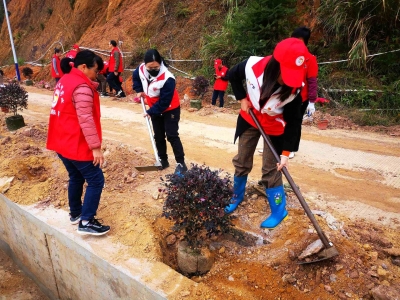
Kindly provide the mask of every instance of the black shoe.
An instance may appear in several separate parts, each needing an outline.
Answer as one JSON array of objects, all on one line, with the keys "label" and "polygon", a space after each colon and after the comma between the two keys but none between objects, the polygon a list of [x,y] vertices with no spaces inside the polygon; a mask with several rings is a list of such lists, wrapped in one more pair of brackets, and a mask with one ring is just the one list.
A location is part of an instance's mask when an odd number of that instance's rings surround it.
[{"label": "black shoe", "polygon": [[174,172],[174,174],[182,176],[185,174],[188,169],[185,163],[178,163]]},{"label": "black shoe", "polygon": [[166,160],[160,159],[161,164],[162,166],[158,168],[161,170],[165,169],[169,167],[169,163],[168,160]]},{"label": "black shoe", "polygon": [[72,214],[70,214],[70,222],[73,226],[74,225],[78,224],[80,220],[81,214],[80,214],[76,216],[72,216]]},{"label": "black shoe", "polygon": [[109,97],[109,94],[107,93],[102,93],[101,92],[100,97]]},{"label": "black shoe", "polygon": [[82,224],[82,219],[79,223],[78,230],[77,230],[79,234],[84,235],[95,235],[97,236],[106,234],[110,229],[110,226],[106,226],[101,224],[97,219],[93,218],[85,225]]}]

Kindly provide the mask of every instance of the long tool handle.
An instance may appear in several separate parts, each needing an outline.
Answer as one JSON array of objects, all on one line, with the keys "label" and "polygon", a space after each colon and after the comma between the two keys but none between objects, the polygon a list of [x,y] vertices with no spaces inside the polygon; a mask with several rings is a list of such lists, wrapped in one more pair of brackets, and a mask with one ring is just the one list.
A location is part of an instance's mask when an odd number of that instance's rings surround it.
[{"label": "long tool handle", "polygon": [[[160,161],[159,160],[157,151],[153,135],[153,133],[150,122],[148,117],[147,116],[145,117],[148,130],[152,145],[154,153],[156,164],[157,165],[161,165]],[[143,97],[140,97],[141,103],[143,110],[144,114],[147,114],[144,102]]]},{"label": "long tool handle", "polygon": [[[325,247],[325,248],[329,248],[333,246],[333,245],[328,239],[322,230],[314,216],[305,200],[301,194],[300,191],[294,182],[286,167],[282,167],[282,171],[288,181],[306,213],[308,217],[312,223]],[[258,128],[269,148],[273,154],[278,163],[280,163],[280,158],[277,153],[268,137],[265,133],[259,122],[251,109],[250,108],[249,113]]]}]

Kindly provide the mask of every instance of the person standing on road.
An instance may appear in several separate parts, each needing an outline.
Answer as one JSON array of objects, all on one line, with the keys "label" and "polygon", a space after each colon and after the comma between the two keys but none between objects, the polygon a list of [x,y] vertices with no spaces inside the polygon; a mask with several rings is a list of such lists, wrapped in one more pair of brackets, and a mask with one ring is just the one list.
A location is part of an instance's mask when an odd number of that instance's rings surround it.
[{"label": "person standing on road", "polygon": [[156,49],[150,49],[145,54],[144,61],[133,73],[133,88],[136,92],[138,97],[145,97],[147,103],[150,107],[147,111],[146,117],[150,116],[153,125],[154,137],[159,157],[162,165],[161,170],[169,167],[167,151],[166,137],[172,147],[177,165],[175,171],[176,174],[184,174],[187,170],[184,158],[184,150],[178,133],[180,116],[180,101],[176,86],[175,77],[168,69],[162,57]]},{"label": "person standing on road", "polygon": [[228,86],[228,79],[226,76],[228,72],[228,68],[222,64],[222,60],[217,58],[214,62],[215,73],[214,76],[215,78],[214,89],[212,97],[212,105],[216,105],[216,100],[219,96],[219,107],[223,107],[224,105],[224,95],[226,90]]},{"label": "person standing on road", "polygon": [[79,46],[78,44],[74,44],[72,47],[72,48],[68,53],[67,51],[66,57],[70,58],[70,59],[74,60],[77,54],[80,50]]},{"label": "person standing on road", "polygon": [[111,40],[108,46],[112,49],[111,50],[109,61],[109,72],[107,76],[107,81],[111,88],[116,91],[116,97],[121,98],[126,96],[122,88],[122,84],[120,82],[120,75],[123,71],[123,61],[122,54],[120,50],[117,46],[117,42],[115,40]]},{"label": "person standing on road", "polygon": [[[262,162],[262,180],[271,210],[271,215],[260,224],[261,228],[274,228],[287,216],[286,199],[280,170],[288,165],[288,155],[294,149],[299,130],[299,125],[302,118],[301,109],[302,100],[300,94],[304,76],[304,65],[307,49],[303,42],[296,38],[289,38],[278,43],[273,52],[273,56],[261,57],[253,56],[230,69],[228,76],[234,93],[241,105],[241,109],[237,122],[235,138],[239,137],[238,153],[232,161],[235,168],[233,197],[230,204],[225,209],[225,213],[232,213],[243,200],[247,178],[253,167],[253,156],[259,139],[261,135],[249,113],[252,110],[265,132],[269,137],[276,151],[281,156],[278,164],[265,141]],[[247,94],[242,82],[246,80]]]},{"label": "person standing on road", "polygon": [[[307,51],[305,63],[304,86],[301,92],[302,100],[302,104],[301,111],[303,116],[307,111],[307,116],[310,117],[314,114],[315,110],[315,103],[317,99],[317,93],[318,85],[317,87],[318,66],[316,57]],[[304,42],[307,47],[309,39],[311,35],[311,30],[306,27],[299,27],[293,31],[291,37],[297,38]],[[290,153],[289,158],[293,158],[299,147],[301,136],[301,125],[300,130],[295,149]]]},{"label": "person standing on road", "polygon": [[97,79],[100,84],[99,90],[100,92],[100,97],[107,97],[109,96],[107,92],[107,83],[106,78],[108,74],[108,61],[104,61],[104,66],[102,70],[98,72],[97,77]]},{"label": "person standing on road", "polygon": [[61,69],[60,62],[61,50],[57,48],[55,48],[55,52],[52,58],[51,67],[51,74],[54,79],[55,77],[55,82],[57,83],[63,75],[63,73]]},{"label": "person standing on road", "polygon": [[[104,185],[104,176],[101,169],[104,159],[101,148],[102,140],[102,132],[100,120],[100,103],[97,88],[98,83],[94,81],[99,70],[103,68],[103,60],[91,51],[85,50],[78,53],[74,61],[70,63],[71,70],[63,76],[55,87],[49,121],[47,144],[47,149],[55,151],[63,163],[69,175],[68,197],[70,210],[70,224],[78,224],[78,234],[101,235],[105,234],[110,230],[110,226],[102,225],[95,217]],[[85,181],[88,183],[83,203],[81,199]]]}]

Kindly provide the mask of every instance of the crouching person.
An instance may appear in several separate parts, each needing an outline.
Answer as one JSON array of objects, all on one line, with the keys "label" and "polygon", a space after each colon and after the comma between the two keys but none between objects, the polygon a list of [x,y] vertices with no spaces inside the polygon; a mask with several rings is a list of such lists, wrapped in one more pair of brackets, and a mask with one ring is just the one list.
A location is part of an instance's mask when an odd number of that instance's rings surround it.
[{"label": "crouching person", "polygon": [[[68,198],[70,210],[70,224],[78,224],[78,234],[101,235],[105,234],[110,230],[109,226],[102,225],[95,217],[104,185],[104,176],[101,169],[104,159],[101,148],[102,138],[102,132],[100,120],[100,106],[99,95],[96,89],[99,83],[95,82],[97,73],[103,68],[103,60],[91,51],[85,50],[79,52],[76,56],[74,62],[70,62],[70,69],[59,81],[55,87],[49,121],[47,144],[47,148],[56,152],[63,163],[69,175]],[[88,183],[82,205],[83,184]]]}]

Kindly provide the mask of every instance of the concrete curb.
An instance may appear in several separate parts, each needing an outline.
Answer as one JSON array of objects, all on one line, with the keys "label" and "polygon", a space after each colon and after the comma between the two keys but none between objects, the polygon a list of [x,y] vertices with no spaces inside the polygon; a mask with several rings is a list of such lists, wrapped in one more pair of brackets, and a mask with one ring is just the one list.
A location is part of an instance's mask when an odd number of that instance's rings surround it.
[{"label": "concrete curb", "polygon": [[0,193],[0,247],[13,258],[26,274],[35,281],[42,291],[51,299],[136,299],[140,300],[157,299],[166,299],[177,295],[183,288],[190,289],[197,284],[159,262],[141,261],[133,258],[123,262],[123,265],[113,265],[93,252],[90,246],[80,245],[86,241],[73,240],[61,231],[42,221],[25,208],[14,203]]}]

